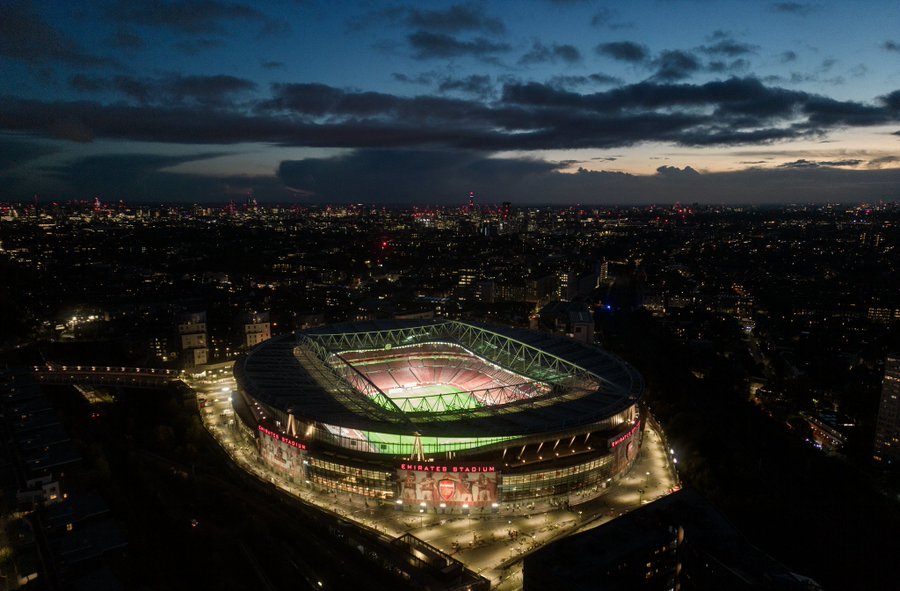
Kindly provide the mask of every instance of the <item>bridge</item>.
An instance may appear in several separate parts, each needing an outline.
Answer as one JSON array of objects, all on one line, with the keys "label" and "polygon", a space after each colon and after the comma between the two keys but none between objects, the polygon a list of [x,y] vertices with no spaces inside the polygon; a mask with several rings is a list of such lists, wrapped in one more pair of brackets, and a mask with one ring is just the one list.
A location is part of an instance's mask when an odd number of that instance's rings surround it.
[{"label": "bridge", "polygon": [[40,383],[70,385],[115,386],[120,387],[149,388],[165,388],[178,381],[183,381],[184,372],[177,370],[149,368],[97,365],[62,365],[54,363],[48,363],[44,365],[37,365],[32,367],[32,374]]}]

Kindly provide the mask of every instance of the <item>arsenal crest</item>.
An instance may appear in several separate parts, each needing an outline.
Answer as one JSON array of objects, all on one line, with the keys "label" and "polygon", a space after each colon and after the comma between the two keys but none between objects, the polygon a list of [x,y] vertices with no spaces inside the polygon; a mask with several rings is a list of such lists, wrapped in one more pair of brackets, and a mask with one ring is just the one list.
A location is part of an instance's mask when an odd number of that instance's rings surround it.
[{"label": "arsenal crest", "polygon": [[439,494],[442,500],[447,501],[452,500],[456,490],[456,484],[454,480],[448,479],[443,479],[439,481],[438,488]]}]

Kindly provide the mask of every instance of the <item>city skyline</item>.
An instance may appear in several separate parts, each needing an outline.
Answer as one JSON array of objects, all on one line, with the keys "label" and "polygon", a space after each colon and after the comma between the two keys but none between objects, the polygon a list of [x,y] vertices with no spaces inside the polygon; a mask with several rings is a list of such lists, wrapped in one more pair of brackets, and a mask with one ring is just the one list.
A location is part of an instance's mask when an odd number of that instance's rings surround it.
[{"label": "city skyline", "polygon": [[207,0],[200,2],[101,3],[89,5],[16,2],[7,9],[0,38],[0,70],[7,81],[0,118],[0,200],[84,199],[205,202],[244,198],[305,204],[326,202],[459,203],[472,190],[486,202],[549,203],[760,203],[897,199],[900,167],[900,39],[892,28],[898,11],[892,2],[870,2],[861,7],[840,3],[640,2],[626,7],[607,2],[549,1],[521,3],[439,2],[416,4],[269,2],[255,5]]}]

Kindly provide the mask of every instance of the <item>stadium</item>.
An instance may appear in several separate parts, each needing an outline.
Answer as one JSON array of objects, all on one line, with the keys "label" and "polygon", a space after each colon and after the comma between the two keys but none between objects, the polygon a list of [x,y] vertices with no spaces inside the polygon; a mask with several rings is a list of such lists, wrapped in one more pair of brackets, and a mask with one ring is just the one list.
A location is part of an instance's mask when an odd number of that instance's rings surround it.
[{"label": "stadium", "polygon": [[628,471],[640,448],[643,380],[626,362],[597,348],[546,333],[443,319],[373,321],[325,326],[269,339],[242,356],[233,368],[238,389],[233,403],[243,425],[256,440],[262,461],[296,483],[412,507],[431,507],[442,512],[468,512],[471,508],[520,513],[560,504],[574,505],[602,494],[609,484]]}]

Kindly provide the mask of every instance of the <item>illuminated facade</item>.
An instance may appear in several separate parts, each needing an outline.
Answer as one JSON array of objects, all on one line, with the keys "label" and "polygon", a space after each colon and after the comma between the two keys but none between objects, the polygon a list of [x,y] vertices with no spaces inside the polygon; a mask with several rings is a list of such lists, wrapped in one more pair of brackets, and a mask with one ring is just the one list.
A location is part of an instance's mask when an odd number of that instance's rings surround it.
[{"label": "illuminated facade", "polygon": [[900,461],[900,355],[889,355],[885,361],[885,369],[875,435],[874,456],[875,460],[889,464],[894,464]]},{"label": "illuminated facade", "polygon": [[234,404],[242,420],[257,436],[263,461],[296,482],[404,505],[428,506],[447,511],[484,507],[512,512],[527,512],[538,503],[578,503],[600,495],[609,483],[628,470],[640,449],[642,379],[627,363],[599,349],[556,336],[524,330],[445,320],[394,320],[326,326],[269,340],[244,355],[234,366],[239,392]]}]

